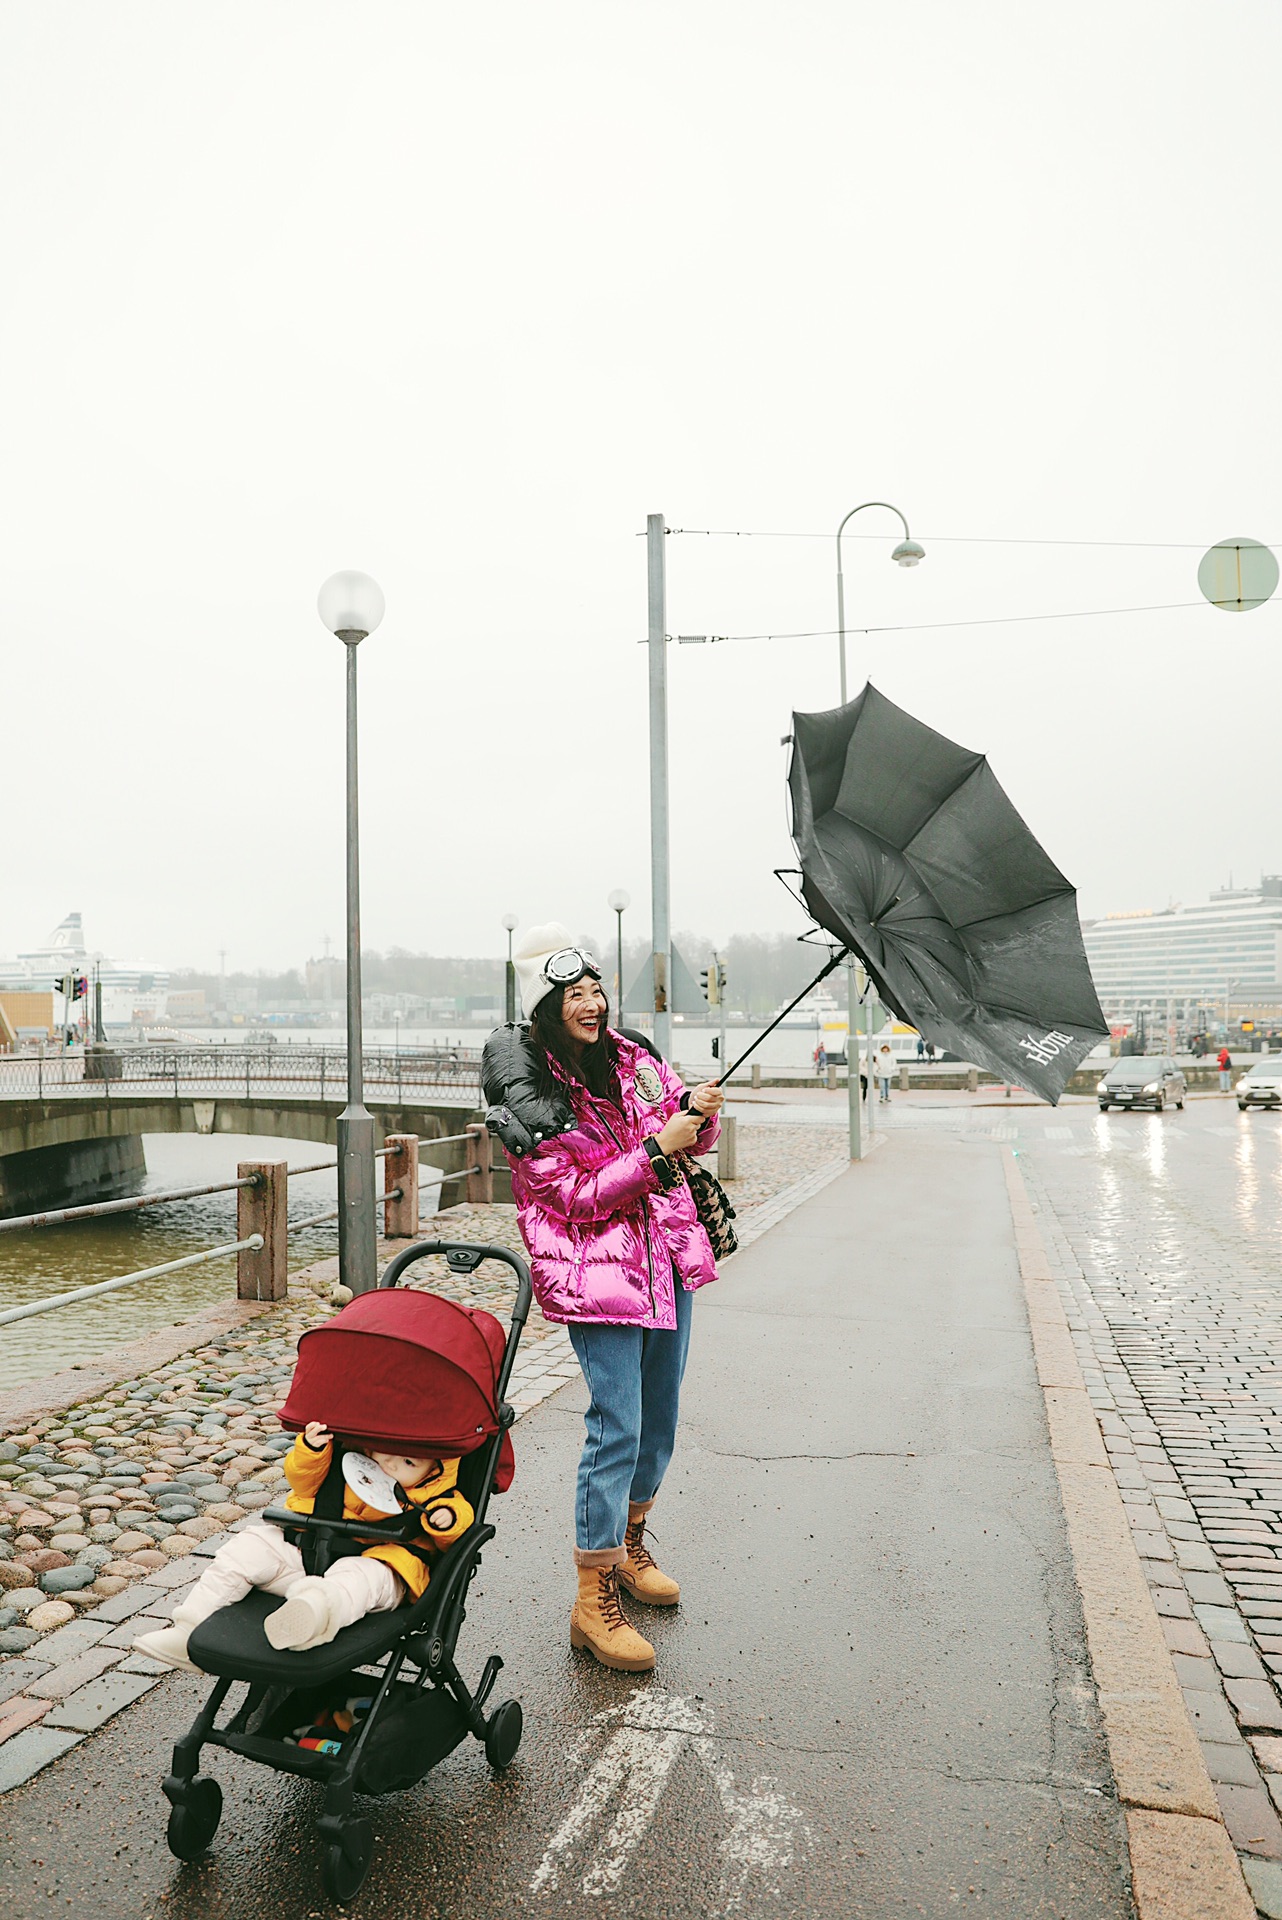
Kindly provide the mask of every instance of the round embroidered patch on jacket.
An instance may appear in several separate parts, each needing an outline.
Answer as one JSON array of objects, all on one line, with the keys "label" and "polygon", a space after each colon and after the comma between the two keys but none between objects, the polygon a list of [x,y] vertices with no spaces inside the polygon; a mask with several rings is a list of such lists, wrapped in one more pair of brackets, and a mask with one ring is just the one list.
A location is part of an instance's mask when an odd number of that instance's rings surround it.
[{"label": "round embroidered patch on jacket", "polygon": [[654,1106],[662,1102],[664,1095],[663,1083],[657,1071],[653,1066],[643,1063],[636,1068],[634,1084],[638,1096],[647,1104]]}]

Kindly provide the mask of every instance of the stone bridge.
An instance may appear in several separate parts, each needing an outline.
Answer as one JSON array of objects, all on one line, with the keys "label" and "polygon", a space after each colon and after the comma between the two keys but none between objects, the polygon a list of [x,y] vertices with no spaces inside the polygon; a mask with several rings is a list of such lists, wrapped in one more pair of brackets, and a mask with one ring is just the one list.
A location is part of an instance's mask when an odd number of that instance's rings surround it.
[{"label": "stone bridge", "polygon": [[[141,1136],[154,1133],[249,1134],[336,1145],[336,1121],[346,1102],[344,1056],[315,1057],[320,1050],[279,1048],[265,1053],[209,1047],[196,1055],[161,1051],[82,1056],[39,1063],[31,1057],[0,1059],[0,1217],[117,1196],[134,1188],[146,1170]],[[368,1056],[365,1103],[375,1118],[379,1145],[388,1133],[417,1133],[431,1162],[452,1173],[467,1165],[466,1147],[460,1142],[431,1153],[431,1139],[459,1134],[479,1113],[475,1066],[471,1058],[428,1056]]]}]

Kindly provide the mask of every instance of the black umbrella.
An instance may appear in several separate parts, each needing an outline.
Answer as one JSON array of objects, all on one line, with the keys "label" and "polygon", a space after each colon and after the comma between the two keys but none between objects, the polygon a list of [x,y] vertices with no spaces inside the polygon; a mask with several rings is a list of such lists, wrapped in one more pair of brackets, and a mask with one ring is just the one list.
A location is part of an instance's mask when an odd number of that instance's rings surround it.
[{"label": "black umbrella", "polygon": [[1074,888],[1052,863],[992,774],[985,757],[955,744],[900,709],[869,684],[853,702],[832,711],[793,715],[794,747],[789,777],[802,895],[816,922],[862,959],[884,1002],[936,1045],[1034,1090],[1055,1104],[1077,1063],[1108,1033],[1083,949]]}]

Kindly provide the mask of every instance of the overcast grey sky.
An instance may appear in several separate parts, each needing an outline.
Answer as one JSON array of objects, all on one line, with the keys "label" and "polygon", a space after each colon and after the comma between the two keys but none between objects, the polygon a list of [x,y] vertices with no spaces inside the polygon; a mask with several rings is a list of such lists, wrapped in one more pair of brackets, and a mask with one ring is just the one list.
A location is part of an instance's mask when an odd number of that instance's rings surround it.
[{"label": "overcast grey sky", "polygon": [[[630,888],[632,933],[648,925],[644,521],[653,510],[677,527],[820,533],[824,539],[670,539],[669,626],[675,632],[786,632],[835,626],[832,533],[845,510],[870,496],[898,502],[928,549],[914,573],[890,566],[891,522],[864,514],[845,562],[851,628],[1194,602],[1200,549],[1227,535],[1282,542],[1277,361],[1280,12],[1266,1],[1088,0],[1071,10],[947,0],[890,8],[825,0],[443,4],[5,5],[0,61],[3,424],[0,529],[0,816],[5,820],[0,954],[33,944],[72,906],[95,944],[174,965],[281,966],[342,938],[342,653],[314,613],[319,581],[343,565],[370,570],[386,590],[387,619],[362,649],[364,929],[369,946],[497,952],[503,911],[606,931],[608,890]],[[851,671],[990,760],[1091,913],[1183,900],[1282,865],[1278,791],[1282,605],[1234,618],[1200,604],[1170,613],[851,635]],[[822,638],[670,649],[675,922],[714,932],[801,926],[770,870],[789,858],[780,741],[792,710],[836,703],[836,641]]]}]

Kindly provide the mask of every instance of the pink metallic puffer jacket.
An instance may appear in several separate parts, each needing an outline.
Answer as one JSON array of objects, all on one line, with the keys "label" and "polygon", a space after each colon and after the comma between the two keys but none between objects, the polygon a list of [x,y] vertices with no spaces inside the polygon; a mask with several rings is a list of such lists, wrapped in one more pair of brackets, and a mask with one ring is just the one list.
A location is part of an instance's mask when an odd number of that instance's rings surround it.
[{"label": "pink metallic puffer jacket", "polygon": [[[545,1141],[527,1158],[508,1155],[520,1228],[530,1255],[534,1291],[545,1317],[554,1321],[584,1320],[671,1330],[676,1326],[673,1265],[689,1290],[716,1279],[715,1259],[685,1179],[664,1193],[642,1141],[657,1132],[680,1105],[683,1086],[668,1064],[617,1033],[612,1033],[618,1052],[618,1072],[623,1111],[577,1083],[567,1086],[577,1120],[574,1128]],[[708,1151],[719,1136],[719,1120],[713,1115],[699,1133],[697,1151]]]}]

